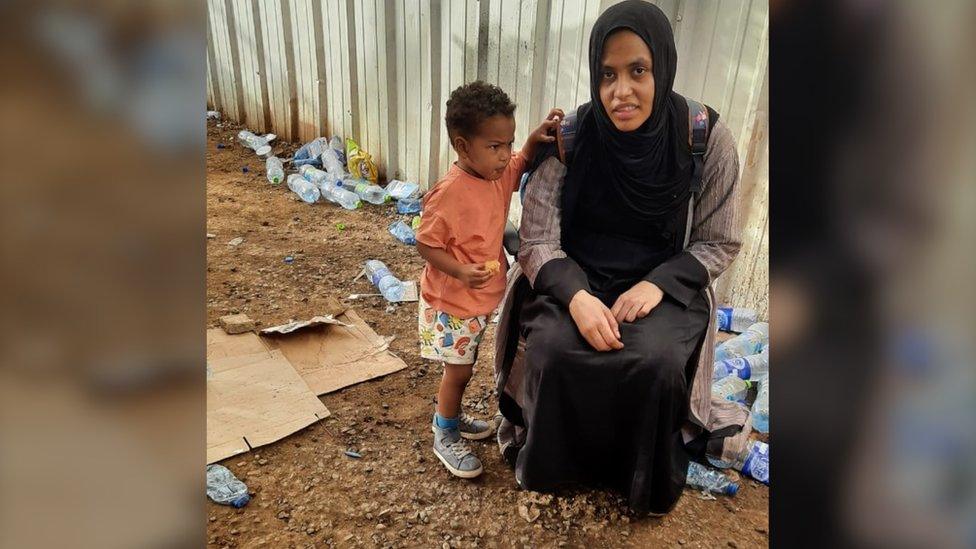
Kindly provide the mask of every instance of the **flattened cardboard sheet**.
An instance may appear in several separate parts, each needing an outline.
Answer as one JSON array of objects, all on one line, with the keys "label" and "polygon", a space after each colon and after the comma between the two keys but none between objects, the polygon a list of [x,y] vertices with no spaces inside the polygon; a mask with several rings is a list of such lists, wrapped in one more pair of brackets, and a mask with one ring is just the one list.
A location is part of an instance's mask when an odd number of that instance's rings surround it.
[{"label": "flattened cardboard sheet", "polygon": [[285,335],[279,335],[271,329],[262,330],[262,340],[270,348],[280,350],[299,373],[316,395],[328,393],[354,384],[398,371],[407,366],[403,361],[388,351],[389,341],[375,333],[359,316],[354,310],[350,309],[334,317],[332,322],[321,322],[297,328]]},{"label": "flattened cardboard sheet", "polygon": [[280,351],[268,350],[255,333],[228,335],[220,329],[212,329],[207,331],[208,347],[207,411],[207,464],[212,463],[278,440],[328,416],[329,412]]}]

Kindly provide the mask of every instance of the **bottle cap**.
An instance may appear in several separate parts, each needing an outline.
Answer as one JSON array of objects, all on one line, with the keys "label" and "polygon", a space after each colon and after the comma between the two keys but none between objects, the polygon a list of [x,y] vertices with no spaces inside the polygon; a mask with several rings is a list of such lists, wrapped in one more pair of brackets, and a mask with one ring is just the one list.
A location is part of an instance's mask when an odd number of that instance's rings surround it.
[{"label": "bottle cap", "polygon": [[737,493],[739,489],[739,485],[736,483],[731,483],[727,486],[725,491],[727,495],[731,496],[735,496]]}]

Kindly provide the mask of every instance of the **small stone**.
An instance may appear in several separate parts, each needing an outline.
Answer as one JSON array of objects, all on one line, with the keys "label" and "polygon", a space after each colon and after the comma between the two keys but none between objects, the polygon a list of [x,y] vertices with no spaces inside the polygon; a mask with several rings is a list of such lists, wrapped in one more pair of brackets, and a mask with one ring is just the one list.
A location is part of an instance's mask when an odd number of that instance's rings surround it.
[{"label": "small stone", "polygon": [[759,533],[762,534],[767,534],[768,532],[768,530],[766,528],[762,527],[758,527],[754,529]]},{"label": "small stone", "polygon": [[212,515],[209,517],[209,521],[211,522],[215,522],[216,520],[216,516]]},{"label": "small stone", "polygon": [[255,326],[253,321],[245,314],[235,314],[223,316],[219,319],[219,323],[226,333],[231,335],[238,334],[254,330]]},{"label": "small stone", "polygon": [[233,246],[237,246],[243,243],[245,238],[241,237],[237,237],[228,242],[228,245]]},{"label": "small stone", "polygon": [[687,542],[683,539],[678,539],[677,542],[680,545],[685,545],[686,543]]},{"label": "small stone", "polygon": [[211,233],[206,233],[206,238],[211,239],[215,238],[216,236],[215,234]]},{"label": "small stone", "polygon": [[263,459],[258,460],[258,464],[263,466],[268,464],[268,461],[269,460],[261,458]]},{"label": "small stone", "polygon": [[737,545],[735,541],[730,540],[728,541],[727,542],[727,546],[733,549],[737,549],[738,546]]},{"label": "small stone", "polygon": [[538,519],[540,512],[538,509],[533,506],[527,506],[521,503],[518,508],[518,512],[521,517],[528,522],[531,523]]},{"label": "small stone", "polygon": [[383,530],[387,528],[387,526],[386,525],[382,523],[378,523],[376,526],[376,530]]}]

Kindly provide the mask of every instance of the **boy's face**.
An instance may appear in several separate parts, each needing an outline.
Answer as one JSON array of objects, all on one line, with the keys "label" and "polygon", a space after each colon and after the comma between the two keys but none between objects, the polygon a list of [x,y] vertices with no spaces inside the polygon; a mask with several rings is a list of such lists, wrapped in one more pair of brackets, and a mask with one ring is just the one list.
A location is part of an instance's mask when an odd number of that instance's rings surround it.
[{"label": "boy's face", "polygon": [[458,153],[461,163],[461,167],[474,172],[484,179],[489,180],[499,179],[511,159],[515,130],[515,122],[514,117],[502,115],[495,115],[483,121],[479,126],[477,134],[466,138],[457,135],[454,140],[454,147]]}]

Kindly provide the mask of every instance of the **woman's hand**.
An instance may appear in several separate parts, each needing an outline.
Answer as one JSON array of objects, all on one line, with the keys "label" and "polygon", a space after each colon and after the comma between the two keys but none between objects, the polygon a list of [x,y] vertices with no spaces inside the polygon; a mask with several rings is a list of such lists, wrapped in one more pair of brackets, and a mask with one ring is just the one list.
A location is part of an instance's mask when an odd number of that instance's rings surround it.
[{"label": "woman's hand", "polygon": [[625,347],[620,340],[619,327],[610,310],[598,299],[584,290],[580,290],[573,297],[569,306],[569,312],[579,331],[586,341],[595,349],[599,351],[617,350]]},{"label": "woman's hand", "polygon": [[542,123],[529,134],[521,152],[528,162],[534,158],[536,149],[540,143],[551,143],[556,141],[556,134],[559,130],[559,125],[564,116],[563,110],[557,108],[553,108]]},{"label": "woman's hand", "polygon": [[618,297],[610,311],[615,319],[619,322],[632,322],[637,319],[643,318],[661,302],[664,294],[660,288],[654,284],[646,281],[641,281]]}]

